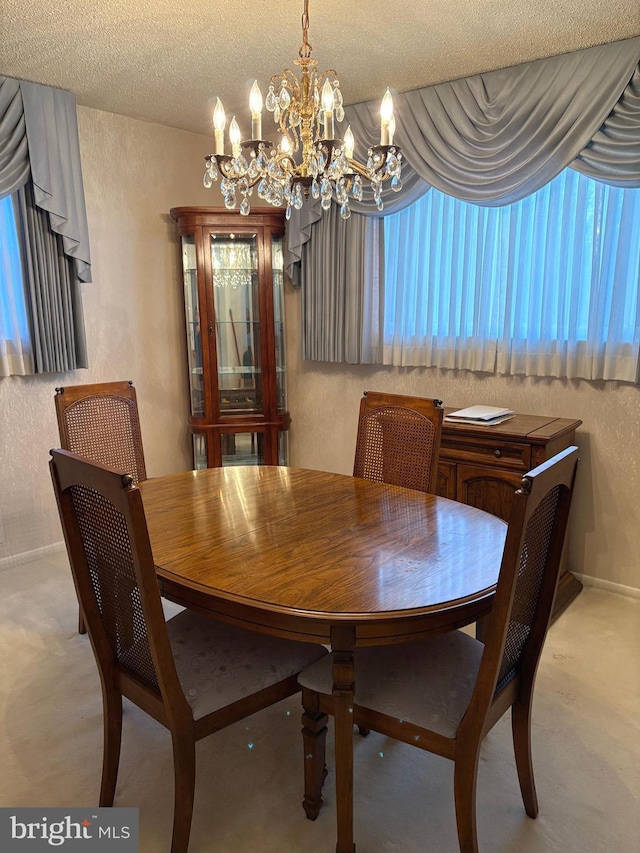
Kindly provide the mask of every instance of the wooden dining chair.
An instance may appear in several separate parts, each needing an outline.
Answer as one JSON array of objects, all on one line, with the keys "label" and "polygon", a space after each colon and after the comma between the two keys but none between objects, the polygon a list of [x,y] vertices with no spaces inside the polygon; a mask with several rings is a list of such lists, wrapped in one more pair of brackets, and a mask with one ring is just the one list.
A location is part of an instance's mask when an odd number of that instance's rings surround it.
[{"label": "wooden dining chair", "polygon": [[[578,459],[578,448],[570,447],[525,475],[514,496],[498,583],[490,615],[486,619],[484,643],[459,630],[408,644],[356,649],[354,723],[454,761],[454,793],[460,853],[477,853],[476,810],[476,784],[481,743],[487,733],[510,707],[512,714],[512,730],[518,776],[526,813],[533,819],[538,813],[531,752],[531,713],[535,675],[550,619]],[[327,716],[333,713],[331,657],[313,663],[298,676],[302,688],[305,765],[305,812],[314,820],[322,804],[321,792],[324,773],[324,746]],[[469,543],[469,561],[473,562],[473,543]]]},{"label": "wooden dining chair", "polygon": [[123,695],[170,730],[173,745],[175,792],[172,853],[187,851],[192,817],[195,781],[195,742],[299,691],[296,674],[326,653],[324,647],[260,634],[185,610],[165,622],[140,491],[130,476],[62,450],[52,450],[50,468],[76,590],[81,602],[102,685],[104,721],[104,745],[100,807],[113,806],[121,742]]},{"label": "wooden dining chair", "polygon": [[442,401],[433,399],[375,392],[364,392],[360,408],[353,475],[365,479],[432,493],[436,492],[437,469],[443,419]]},{"label": "wooden dining chair", "polygon": [[131,381],[111,382],[69,386],[56,388],[55,402],[60,441],[62,448],[108,466],[130,473],[136,483],[147,479],[137,403],[136,391]]},{"label": "wooden dining chair", "polygon": [[[69,386],[56,388],[55,403],[60,442],[62,448],[113,468],[130,473],[136,483],[147,479],[135,389],[131,381],[112,382]],[[85,633],[84,621],[80,612],[79,619],[79,633]]]}]

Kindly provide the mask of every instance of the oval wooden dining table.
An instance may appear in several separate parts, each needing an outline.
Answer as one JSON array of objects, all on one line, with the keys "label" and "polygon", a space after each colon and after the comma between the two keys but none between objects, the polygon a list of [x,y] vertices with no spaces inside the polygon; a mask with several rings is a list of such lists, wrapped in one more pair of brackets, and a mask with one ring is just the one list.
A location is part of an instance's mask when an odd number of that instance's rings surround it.
[{"label": "oval wooden dining table", "polygon": [[335,764],[337,827],[337,853],[351,853],[355,848],[353,836],[353,751],[354,651],[357,646],[408,642],[469,624],[489,613],[500,566],[507,524],[488,513],[448,499],[338,474],[285,467],[258,466],[207,469],[155,478],[140,483],[153,552],[162,594],[175,602],[217,618],[273,635],[330,644],[333,656],[333,691],[335,698]]}]

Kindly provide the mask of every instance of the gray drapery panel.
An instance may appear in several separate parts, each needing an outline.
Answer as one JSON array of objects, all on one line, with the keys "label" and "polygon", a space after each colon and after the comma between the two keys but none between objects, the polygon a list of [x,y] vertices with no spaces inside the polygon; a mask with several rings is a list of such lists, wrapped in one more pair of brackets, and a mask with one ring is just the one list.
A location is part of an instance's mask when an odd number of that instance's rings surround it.
[{"label": "gray drapery panel", "polygon": [[[394,96],[397,125],[395,140],[403,151],[403,192],[383,191],[384,215],[399,211],[421,197],[432,186],[461,199],[488,206],[508,204],[534,193],[569,165],[599,180],[622,186],[640,186],[640,37],[491,72]],[[327,279],[311,275],[303,248],[306,239],[315,240],[321,213],[312,209],[306,212],[305,229],[300,228],[295,210],[287,227],[291,263],[302,256],[302,288],[327,287]],[[355,137],[365,148],[379,140],[379,103],[370,102],[347,107],[345,124],[350,123]],[[303,312],[303,358],[316,359],[305,347],[307,339],[325,334],[326,318],[317,319],[322,328],[305,329],[307,323],[314,327],[316,321],[311,313]],[[351,202],[352,220],[381,217],[375,206]],[[358,333],[356,327],[339,332],[347,338]],[[349,255],[362,250],[352,242],[348,248]],[[351,226],[349,232],[356,240],[360,230]],[[381,341],[372,343],[372,351],[380,351]],[[383,279],[381,271],[374,287]]]},{"label": "gray drapery panel", "polygon": [[[298,263],[302,259],[304,245],[311,239],[314,227],[323,217],[320,199],[314,199],[310,197],[299,211],[293,208],[291,218],[287,226],[287,252],[285,268],[296,284],[301,284]],[[429,188],[414,171],[403,166],[403,192],[397,193],[387,189],[382,190],[385,201],[385,214],[398,212],[418,200]],[[367,203],[366,199],[372,199],[372,192],[364,186],[364,202],[360,203],[350,199],[350,208],[364,215],[380,218],[380,214],[372,203]],[[357,217],[357,213],[352,214]]]},{"label": "gray drapery panel", "polygon": [[377,302],[365,293],[364,282],[376,274],[379,266],[372,263],[378,251],[380,224],[377,220],[354,216],[345,223],[341,218],[337,206],[333,205],[317,224],[314,239],[306,244],[303,250],[303,263],[308,276],[302,293],[303,351],[313,360],[332,362],[365,363],[376,361],[378,354],[371,351],[371,344],[363,330],[375,325],[372,321],[378,310]]},{"label": "gray drapery panel", "polygon": [[91,282],[91,264],[78,135],[75,97],[71,92],[0,76],[0,198],[9,195],[25,184],[30,174],[33,182],[36,205],[49,212],[51,229],[62,236],[65,253],[73,260],[77,277],[84,282]]},{"label": "gray drapery panel", "polygon": [[19,81],[14,79],[0,76],[0,199],[13,193],[26,182],[30,174],[29,156],[22,98]]},{"label": "gray drapery panel", "polygon": [[20,252],[28,298],[27,302],[32,333],[33,354],[36,373],[64,372],[81,367],[87,367],[86,347],[80,287],[72,262],[64,250],[62,236],[51,231],[48,214],[35,204],[33,188],[29,182],[17,191],[16,213],[19,223]]}]

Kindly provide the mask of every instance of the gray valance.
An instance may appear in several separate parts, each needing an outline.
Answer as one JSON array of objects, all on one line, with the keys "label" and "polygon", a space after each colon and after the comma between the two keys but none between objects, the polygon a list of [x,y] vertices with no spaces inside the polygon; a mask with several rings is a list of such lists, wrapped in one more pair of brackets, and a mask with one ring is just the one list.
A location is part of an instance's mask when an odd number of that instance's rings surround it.
[{"label": "gray valance", "polygon": [[588,145],[571,164],[572,168],[590,177],[621,187],[640,187],[640,66],[637,67],[631,80],[610,115]]},{"label": "gray valance", "polygon": [[0,198],[12,194],[28,180],[30,173],[29,158],[23,105],[19,81],[11,78],[0,77]]},{"label": "gray valance", "polygon": [[73,260],[76,274],[80,281],[91,281],[91,264],[78,136],[75,96],[69,92],[11,78],[0,77],[0,198],[13,193],[31,177],[37,206],[48,212],[51,230],[61,236],[65,254]]},{"label": "gray valance", "polygon": [[[602,181],[630,187],[640,187],[640,38],[632,38],[396,95],[394,101],[397,124],[395,140],[403,150],[403,191],[397,194],[385,189],[383,215],[397,212],[412,203],[432,186],[450,195],[482,205],[497,206],[511,203],[534,193],[569,165]],[[350,123],[356,139],[364,149],[379,139],[379,103],[370,102],[347,107],[345,124]],[[300,249],[321,213],[309,210],[302,229],[295,211],[289,224],[288,244],[291,263],[301,257]],[[381,216],[373,204],[350,203],[352,210],[366,215]]]}]

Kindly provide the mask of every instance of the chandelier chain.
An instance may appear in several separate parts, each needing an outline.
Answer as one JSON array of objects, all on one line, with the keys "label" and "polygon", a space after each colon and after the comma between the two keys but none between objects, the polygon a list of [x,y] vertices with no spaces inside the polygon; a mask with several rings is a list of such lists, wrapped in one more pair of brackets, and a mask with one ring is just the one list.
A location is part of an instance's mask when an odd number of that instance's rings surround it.
[{"label": "chandelier chain", "polygon": [[299,50],[299,58],[310,58],[312,50],[312,46],[308,42],[309,14],[308,16],[308,0],[305,0],[304,5],[304,9],[302,19],[303,42]]}]

